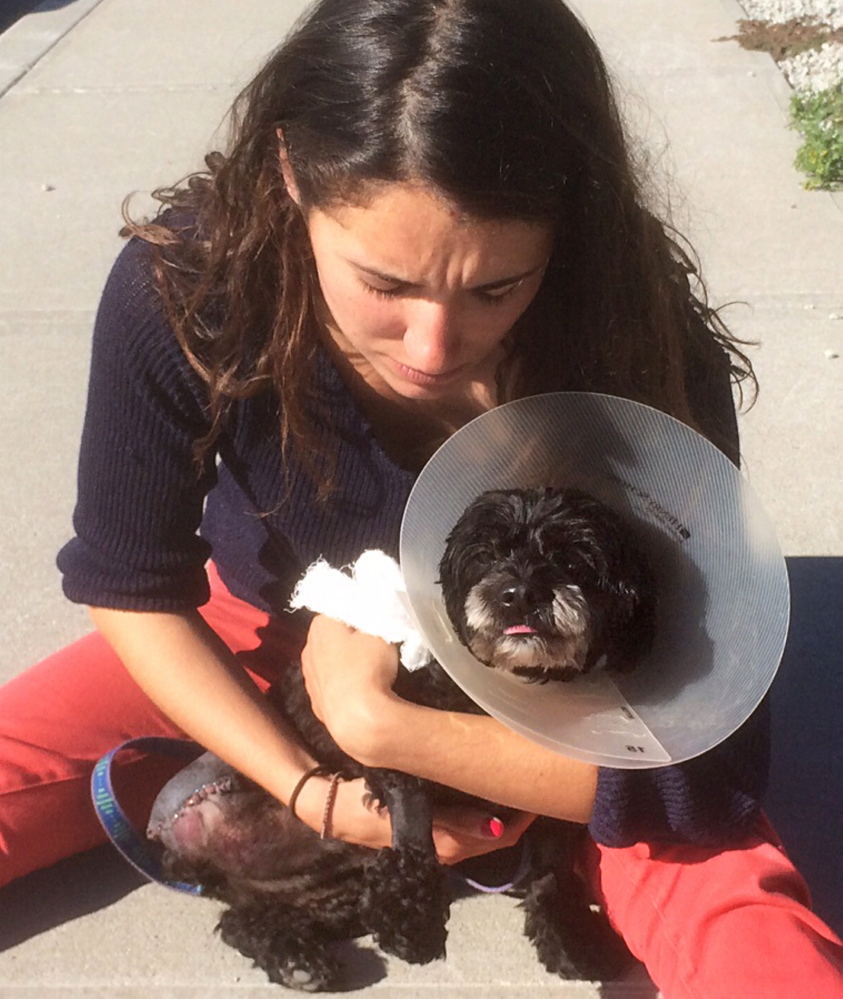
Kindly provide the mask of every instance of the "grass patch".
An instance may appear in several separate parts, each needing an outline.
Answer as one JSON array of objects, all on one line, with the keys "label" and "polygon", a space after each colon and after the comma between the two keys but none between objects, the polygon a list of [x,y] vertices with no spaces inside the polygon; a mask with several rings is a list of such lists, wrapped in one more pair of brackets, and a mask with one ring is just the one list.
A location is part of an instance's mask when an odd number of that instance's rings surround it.
[{"label": "grass patch", "polygon": [[[843,190],[843,82],[817,93],[797,92],[792,95],[790,108],[791,127],[802,134],[804,140],[795,159],[795,167],[806,175],[805,187],[809,189]],[[817,50],[827,42],[843,42],[843,28],[834,29],[811,18],[798,18],[779,24],[757,20],[738,20],[739,33],[714,41],[736,41],[747,50],[768,52],[777,63],[810,50]]]},{"label": "grass patch", "polygon": [[815,93],[795,93],[791,99],[791,126],[802,134],[804,141],[797,153],[795,166],[807,175],[805,186],[810,189],[843,190],[843,83],[832,88]]}]

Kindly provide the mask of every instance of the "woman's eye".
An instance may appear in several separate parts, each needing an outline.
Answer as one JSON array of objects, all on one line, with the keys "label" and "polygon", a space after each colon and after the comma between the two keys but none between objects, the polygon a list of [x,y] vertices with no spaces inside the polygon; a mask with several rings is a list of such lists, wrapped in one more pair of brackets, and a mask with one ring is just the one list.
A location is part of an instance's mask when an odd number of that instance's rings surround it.
[{"label": "woman's eye", "polygon": [[523,281],[519,280],[511,284],[491,290],[478,289],[476,292],[477,297],[483,302],[490,305],[502,303],[522,285]]},{"label": "woman's eye", "polygon": [[398,285],[394,286],[381,287],[364,282],[363,285],[368,292],[378,297],[385,298],[393,298],[399,296],[403,290],[403,286]]},{"label": "woman's eye", "polygon": [[[492,305],[502,303],[520,287],[523,281],[519,280],[509,285],[488,290],[484,289],[477,289],[473,293],[482,303]],[[368,293],[381,298],[396,298],[406,293],[408,287],[402,284],[390,285],[378,285],[363,281],[363,287]]]}]

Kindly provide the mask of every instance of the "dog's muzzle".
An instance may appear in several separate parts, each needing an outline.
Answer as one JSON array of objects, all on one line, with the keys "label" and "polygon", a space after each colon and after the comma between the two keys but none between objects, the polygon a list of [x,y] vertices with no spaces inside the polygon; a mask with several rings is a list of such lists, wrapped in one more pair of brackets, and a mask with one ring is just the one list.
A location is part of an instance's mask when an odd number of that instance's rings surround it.
[{"label": "dog's muzzle", "polygon": [[533,677],[534,671],[551,672],[559,678],[570,678],[585,671],[591,640],[591,622],[587,604],[579,587],[571,584],[558,585],[544,595],[535,583],[509,581],[505,585],[487,580],[476,585],[470,590],[465,603],[465,622],[468,647],[480,662],[490,667]]}]

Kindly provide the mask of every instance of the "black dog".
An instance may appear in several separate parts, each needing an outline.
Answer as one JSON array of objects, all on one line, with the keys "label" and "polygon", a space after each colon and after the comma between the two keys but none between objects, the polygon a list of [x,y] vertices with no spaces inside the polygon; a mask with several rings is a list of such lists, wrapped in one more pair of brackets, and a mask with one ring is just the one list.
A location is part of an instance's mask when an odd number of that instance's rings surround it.
[{"label": "black dog", "polygon": [[[395,771],[365,769],[342,752],[312,712],[299,670],[291,667],[269,695],[316,760],[347,778],[364,776],[375,800],[388,807],[393,829],[393,848],[375,851],[320,837],[277,801],[208,753],[163,790],[153,811],[149,834],[165,846],[164,865],[169,876],[203,885],[204,893],[228,903],[219,927],[224,940],[255,961],[273,981],[308,992],[337,987],[340,968],[330,945],[371,933],[382,950],[418,964],[444,956],[449,901],[448,878],[435,856],[431,829],[434,803],[469,802],[506,819],[506,809]],[[447,610],[462,641],[489,667],[510,670],[531,680],[570,679],[605,661],[607,668],[631,669],[652,638],[655,592],[643,557],[629,542],[623,521],[596,500],[572,490],[487,492],[469,507],[449,537],[440,569]],[[573,853],[583,829],[572,824],[541,817],[523,837],[531,856],[530,873],[522,885],[526,932],[545,967],[567,978],[614,978],[628,959],[628,953],[601,913],[593,910],[584,885],[574,871]],[[478,708],[436,664],[412,673],[401,670],[395,689],[402,697],[438,708],[477,713]]]}]

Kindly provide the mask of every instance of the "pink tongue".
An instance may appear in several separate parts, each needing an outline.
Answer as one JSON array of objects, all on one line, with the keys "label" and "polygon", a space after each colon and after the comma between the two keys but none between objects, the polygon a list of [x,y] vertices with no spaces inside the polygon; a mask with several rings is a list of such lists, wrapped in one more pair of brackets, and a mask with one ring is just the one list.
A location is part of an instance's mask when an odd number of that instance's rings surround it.
[{"label": "pink tongue", "polygon": [[515,625],[510,627],[505,630],[505,635],[526,634],[531,634],[535,633],[535,629],[522,623],[521,625]]}]

